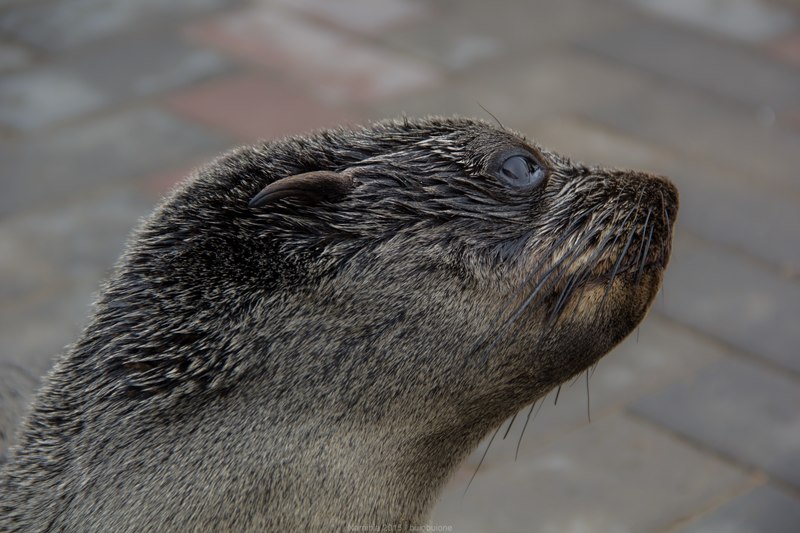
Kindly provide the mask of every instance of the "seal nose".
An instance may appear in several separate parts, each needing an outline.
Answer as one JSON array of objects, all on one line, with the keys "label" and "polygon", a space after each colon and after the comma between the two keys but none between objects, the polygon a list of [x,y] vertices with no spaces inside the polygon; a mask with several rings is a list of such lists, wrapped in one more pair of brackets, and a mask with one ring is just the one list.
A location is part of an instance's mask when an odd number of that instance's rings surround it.
[{"label": "seal nose", "polygon": [[677,188],[670,179],[664,176],[653,176],[657,184],[658,191],[660,192],[664,209],[672,224],[675,222],[679,207],[679,193]]}]

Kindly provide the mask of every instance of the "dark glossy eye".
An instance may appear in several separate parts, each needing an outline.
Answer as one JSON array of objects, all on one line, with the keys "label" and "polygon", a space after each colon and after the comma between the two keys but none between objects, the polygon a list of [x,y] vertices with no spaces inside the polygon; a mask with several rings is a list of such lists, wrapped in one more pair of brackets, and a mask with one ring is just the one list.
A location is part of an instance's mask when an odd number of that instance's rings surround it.
[{"label": "dark glossy eye", "polygon": [[537,162],[530,158],[520,155],[514,155],[505,160],[500,169],[500,176],[505,182],[514,187],[519,188],[532,188],[541,184],[544,180],[546,174],[544,169]]}]

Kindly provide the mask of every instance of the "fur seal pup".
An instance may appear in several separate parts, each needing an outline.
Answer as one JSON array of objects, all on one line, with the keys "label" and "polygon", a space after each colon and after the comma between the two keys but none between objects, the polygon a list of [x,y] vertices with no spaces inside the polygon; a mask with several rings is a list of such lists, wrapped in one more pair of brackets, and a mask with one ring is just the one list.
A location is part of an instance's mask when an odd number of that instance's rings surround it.
[{"label": "fur seal pup", "polygon": [[602,169],[575,163],[517,135],[478,120],[436,117],[388,121],[355,130],[334,129],[238,149],[214,161],[173,193],[135,233],[96,305],[95,315],[75,346],[57,362],[35,399],[0,478],[0,531],[330,531],[422,525],[448,476],[483,437],[518,410],[589,367],[633,330],[654,299],[667,263],[678,200],[676,188],[666,179],[639,172]]}]

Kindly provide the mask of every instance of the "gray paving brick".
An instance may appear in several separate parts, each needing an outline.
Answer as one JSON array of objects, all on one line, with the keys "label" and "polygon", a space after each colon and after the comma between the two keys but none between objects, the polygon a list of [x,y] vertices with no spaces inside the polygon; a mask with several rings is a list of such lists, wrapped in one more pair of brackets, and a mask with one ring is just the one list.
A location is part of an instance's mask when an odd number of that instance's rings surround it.
[{"label": "gray paving brick", "polygon": [[[675,181],[681,192],[680,225],[707,239],[737,248],[771,263],[781,270],[793,276],[800,276],[800,197],[780,193],[738,174],[738,168],[721,169],[719,165],[709,165],[702,161],[676,155],[645,142],[605,129],[586,121],[580,121],[559,116],[547,121],[539,121],[523,128],[549,147],[563,151],[575,159],[610,166],[637,168],[666,175]],[[748,216],[732,216],[732,213],[747,213]]]},{"label": "gray paving brick", "polygon": [[[0,294],[0,361],[10,361],[29,369],[38,376],[50,366],[54,357],[77,338],[89,315],[91,304],[103,278],[107,276],[124,247],[125,240],[139,218],[151,210],[151,200],[131,188],[118,187],[101,193],[64,200],[61,204],[3,219],[0,225],[0,249],[4,252],[0,264],[0,285],[4,289]],[[7,258],[6,250],[14,255]]]},{"label": "gray paving brick", "polygon": [[774,4],[779,4],[784,6],[796,13],[800,12],[800,3],[796,0],[774,0]]},{"label": "gray paving brick", "polygon": [[416,20],[427,14],[423,4],[412,0],[383,0],[379,2],[368,0],[339,0],[335,3],[324,0],[277,0],[277,4],[282,4],[290,8],[302,11],[310,15],[351,31],[368,35],[378,35],[384,32],[389,28]]},{"label": "gray paving brick", "polygon": [[619,30],[586,40],[584,45],[587,49],[628,65],[647,71],[747,103],[755,105],[764,105],[780,109],[797,102],[797,96],[800,92],[800,72],[782,64],[769,61],[766,57],[756,55],[692,33],[675,30],[660,25],[638,22],[625,30]]},{"label": "gray paving brick", "polygon": [[735,247],[771,263],[788,275],[800,278],[800,218],[800,198],[770,190],[700,166],[679,164],[665,171],[667,175],[671,176],[682,192],[681,201],[681,225],[695,233],[713,241]]},{"label": "gray paving brick", "polygon": [[[96,284],[108,271],[122,252],[126,239],[140,218],[147,215],[152,210],[152,202],[132,187],[116,187],[101,194],[87,194],[62,201],[61,204],[6,218],[0,226],[0,249],[12,252],[0,262],[11,262],[9,266],[0,271],[1,285],[14,287],[18,297],[31,297],[51,280],[55,271],[57,284]],[[5,298],[6,303],[13,298]],[[26,285],[33,285],[26,290]]]},{"label": "gray paving brick", "polygon": [[190,161],[199,154],[208,154],[228,146],[229,141],[218,134],[188,124],[157,108],[136,108],[106,116],[90,122],[70,127],[68,131],[56,132],[24,142],[10,142],[0,145],[0,159],[4,163],[0,171],[0,180],[4,192],[0,199],[0,215],[28,207],[57,202],[61,196],[78,195],[87,189],[145,175],[151,172]]},{"label": "gray paving brick", "polygon": [[356,38],[335,28],[330,28],[293,12],[278,10],[268,4],[256,4],[251,8],[237,11],[191,28],[192,37],[244,61],[264,67],[279,77],[296,83],[307,88],[321,101],[346,107],[355,103],[375,102],[437,86],[443,81],[440,72],[429,64],[381,46],[362,38]]},{"label": "gray paving brick", "polygon": [[628,0],[632,4],[638,6],[651,13],[676,21],[731,37],[751,42],[761,42],[779,35],[796,26],[797,22],[791,10],[758,0],[743,0],[720,2],[713,0],[696,0],[670,1],[666,2],[657,0]]},{"label": "gray paving brick", "polygon": [[179,19],[189,14],[206,12],[227,5],[236,4],[237,0],[174,0],[167,2],[159,0],[45,0],[36,2],[27,2],[15,5],[4,11],[0,17],[0,31],[31,45],[53,52],[61,52],[138,26],[149,26]]},{"label": "gray paving brick", "polygon": [[[458,114],[483,117],[488,120],[493,120],[479,105],[483,105],[509,127],[520,129],[522,125],[567,112],[588,112],[593,109],[604,109],[615,104],[622,96],[639,94],[645,83],[640,76],[629,69],[605,64],[595,58],[562,50],[554,51],[530,52],[526,57],[505,61],[493,61],[482,66],[471,68],[460,74],[458,82],[430,91],[419,93],[412,97],[395,99],[369,109],[375,118],[393,114],[406,113],[410,115],[441,114]],[[591,78],[591,85],[585,82]]]},{"label": "gray paving brick", "polygon": [[633,408],[637,413],[686,437],[721,452],[742,464],[755,466],[764,470],[770,475],[800,488],[800,381],[752,363],[739,360],[723,360],[700,372],[693,379],[678,383],[657,394],[645,397],[635,403]]},{"label": "gray paving brick", "polygon": [[[619,346],[601,360],[589,381],[590,395],[587,399],[585,376],[581,375],[576,381],[564,384],[558,396],[558,403],[553,405],[556,394],[553,390],[537,409],[536,415],[522,433],[528,409],[521,410],[505,439],[496,438],[484,459],[483,465],[503,464],[515,455],[518,442],[520,457],[534,454],[545,444],[589,423],[589,403],[592,418],[597,419],[614,412],[622,411],[628,402],[686,377],[727,354],[720,346],[656,315],[651,315],[643,323],[639,332],[635,332]],[[469,457],[468,463],[474,465],[479,463],[490,437]]]},{"label": "gray paving brick", "polygon": [[228,70],[228,65],[220,55],[212,51],[191,46],[184,42],[173,32],[149,32],[125,36],[73,55],[59,63],[60,68],[72,73],[110,95],[117,101],[132,97],[148,95],[184,86]]},{"label": "gray paving brick", "polygon": [[800,524],[800,498],[789,494],[775,487],[768,485],[753,489],[728,503],[715,511],[703,517],[684,528],[679,529],[676,533],[790,533],[795,532]]},{"label": "gray paving brick", "polygon": [[4,71],[12,69],[20,68],[29,64],[31,60],[31,54],[24,48],[15,44],[5,43],[0,43],[0,71]]},{"label": "gray paving brick", "polygon": [[11,306],[0,307],[0,361],[7,361],[22,366],[34,375],[41,376],[50,368],[56,355],[64,352],[67,345],[75,342],[87,320],[95,292],[99,289],[98,281],[90,283],[58,288],[29,301]]},{"label": "gray paving brick", "polygon": [[[384,39],[395,47],[417,55],[448,69],[456,71],[512,55],[517,61],[529,57],[530,53],[556,43],[564,43],[578,35],[590,34],[618,27],[631,18],[630,11],[612,3],[601,3],[584,0],[564,0],[556,2],[521,2],[513,0],[502,0],[494,2],[451,0],[430,3],[431,15],[399,29],[384,32]],[[536,23],[546,20],[547,24]]]},{"label": "gray paving brick", "polygon": [[797,326],[797,318],[800,314],[800,285],[777,275],[771,271],[736,254],[707,244],[680,233],[676,239],[672,260],[665,277],[663,299],[659,297],[655,307],[674,320],[710,334],[749,353],[766,358],[788,369],[800,372],[800,330]]},{"label": "gray paving brick", "polygon": [[474,469],[461,469],[449,485],[433,514],[431,524],[453,525],[453,532],[508,532],[531,531],[550,533],[570,531],[649,532],[661,530],[679,519],[689,517],[723,494],[748,483],[739,471],[676,440],[668,435],[623,416],[612,416],[597,421],[552,443],[536,454],[492,468],[481,469],[462,499],[466,484]]},{"label": "gray paving brick", "polygon": [[504,50],[504,46],[501,41],[479,30],[475,32],[463,33],[455,31],[447,32],[432,32],[425,28],[420,28],[416,25],[411,29],[389,35],[386,40],[395,47],[430,61],[450,71],[458,71],[487,61],[498,57]]},{"label": "gray paving brick", "polygon": [[43,288],[58,284],[60,279],[57,266],[35,257],[23,242],[18,239],[3,223],[0,227],[0,305],[27,297],[38,292]]},{"label": "gray paving brick", "polygon": [[0,124],[19,131],[30,132],[138,97],[146,96],[187,85],[229,70],[226,61],[217,53],[188,45],[175,35],[162,32],[151,32],[126,36],[69,56],[46,67],[8,74],[0,82]]},{"label": "gray paving brick", "polygon": [[698,93],[661,82],[641,79],[637,90],[621,92],[613,102],[599,102],[595,105],[579,110],[587,117],[606,126],[622,131],[633,137],[671,148],[694,158],[726,166],[736,165],[740,174],[746,175],[758,186],[773,186],[796,194],[800,192],[800,175],[796,171],[800,161],[800,136],[776,125],[766,126],[759,122],[756,111],[748,114],[741,108]]},{"label": "gray paving brick", "polygon": [[106,93],[70,74],[47,67],[36,70],[7,74],[0,81],[0,124],[19,131],[28,132],[56,123],[63,120],[80,116],[86,113],[98,110],[107,103],[109,99]]}]

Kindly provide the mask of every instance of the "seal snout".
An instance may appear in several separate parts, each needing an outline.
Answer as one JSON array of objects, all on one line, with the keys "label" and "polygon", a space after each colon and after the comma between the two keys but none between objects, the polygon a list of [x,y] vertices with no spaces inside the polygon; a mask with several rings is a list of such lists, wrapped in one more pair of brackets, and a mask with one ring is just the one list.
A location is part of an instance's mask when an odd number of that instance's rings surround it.
[{"label": "seal snout", "polygon": [[650,181],[652,191],[651,195],[654,195],[658,198],[653,200],[654,205],[660,204],[667,224],[671,228],[676,219],[679,207],[679,193],[677,188],[671,180],[665,176],[649,174],[645,174],[646,178]]},{"label": "seal snout", "polygon": [[662,268],[666,267],[670,255],[672,234],[679,207],[679,193],[677,188],[670,179],[665,176],[650,174],[644,174],[648,182],[646,192],[647,200],[646,204],[648,212],[653,213],[655,234],[647,237],[661,244],[653,247],[652,255],[644,259],[646,265],[657,265]]}]

